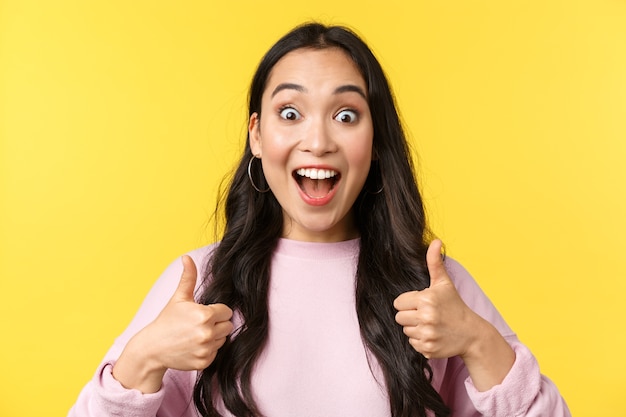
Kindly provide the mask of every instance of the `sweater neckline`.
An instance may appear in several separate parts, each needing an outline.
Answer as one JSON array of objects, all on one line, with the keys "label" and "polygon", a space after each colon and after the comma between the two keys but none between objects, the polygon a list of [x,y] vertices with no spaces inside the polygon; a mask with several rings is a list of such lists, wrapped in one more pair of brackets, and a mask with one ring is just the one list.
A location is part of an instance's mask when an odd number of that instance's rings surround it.
[{"label": "sweater neckline", "polygon": [[309,259],[331,259],[352,258],[358,255],[360,244],[360,238],[337,242],[312,242],[292,240],[293,239],[280,238],[278,241],[275,254],[280,255],[298,258]]}]

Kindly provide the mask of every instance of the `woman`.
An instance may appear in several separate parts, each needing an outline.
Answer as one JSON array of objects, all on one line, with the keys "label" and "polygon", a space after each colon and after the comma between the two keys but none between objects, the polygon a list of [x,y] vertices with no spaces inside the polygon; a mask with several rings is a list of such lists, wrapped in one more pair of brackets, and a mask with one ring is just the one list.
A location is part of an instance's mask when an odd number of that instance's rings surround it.
[{"label": "woman", "polygon": [[[86,386],[69,415],[194,416],[294,416],[569,416],[569,412],[556,387],[540,373],[533,355],[522,345],[466,271],[456,261],[441,258],[441,241],[431,240],[406,141],[389,86],[380,65],[365,44],[350,30],[313,23],[298,27],[278,41],[261,60],[250,89],[248,141],[225,200],[226,229],[220,243],[193,252],[168,268],[151,291],[134,320],[106,355],[93,380]],[[203,265],[198,283],[195,263]]]}]

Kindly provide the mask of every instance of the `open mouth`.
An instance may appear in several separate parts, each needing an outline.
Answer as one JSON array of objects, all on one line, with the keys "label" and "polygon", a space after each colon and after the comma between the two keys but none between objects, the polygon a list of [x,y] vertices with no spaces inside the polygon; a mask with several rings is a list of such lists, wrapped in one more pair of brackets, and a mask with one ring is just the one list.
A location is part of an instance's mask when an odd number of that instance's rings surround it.
[{"label": "open mouth", "polygon": [[311,198],[318,199],[327,196],[333,189],[339,180],[341,175],[337,172],[331,169],[303,168],[294,171],[293,176],[301,190],[308,196]]}]

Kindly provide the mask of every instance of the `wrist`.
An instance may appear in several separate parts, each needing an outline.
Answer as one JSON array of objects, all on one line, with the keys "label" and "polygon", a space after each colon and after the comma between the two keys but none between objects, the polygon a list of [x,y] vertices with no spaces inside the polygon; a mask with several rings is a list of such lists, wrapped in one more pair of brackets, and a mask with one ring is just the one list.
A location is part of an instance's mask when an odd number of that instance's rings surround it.
[{"label": "wrist", "polygon": [[474,386],[480,391],[487,391],[496,385],[501,384],[515,362],[515,354],[509,344],[493,325],[480,317],[473,339],[465,353],[461,357],[467,367]]},{"label": "wrist", "polygon": [[474,313],[475,315],[475,319],[473,324],[467,327],[471,332],[470,340],[464,353],[460,355],[464,362],[479,362],[488,355],[489,348],[500,336],[495,327],[481,317]]},{"label": "wrist", "polygon": [[152,393],[157,392],[161,388],[163,377],[167,369],[159,363],[145,346],[143,346],[136,338],[141,334],[136,334],[128,343],[114,365],[112,372],[113,376],[124,388],[131,389],[136,389],[143,393]]}]

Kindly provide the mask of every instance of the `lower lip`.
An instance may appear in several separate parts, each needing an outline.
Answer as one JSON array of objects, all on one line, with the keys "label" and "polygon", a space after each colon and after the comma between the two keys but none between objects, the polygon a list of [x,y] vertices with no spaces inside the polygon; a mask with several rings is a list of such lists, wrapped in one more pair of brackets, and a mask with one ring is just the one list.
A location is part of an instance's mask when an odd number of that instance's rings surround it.
[{"label": "lower lip", "polygon": [[305,203],[312,206],[323,206],[329,203],[333,198],[336,193],[338,186],[337,188],[338,183],[335,184],[328,194],[323,197],[312,197],[308,195],[299,187],[296,182],[296,187],[298,191],[300,196]]}]

